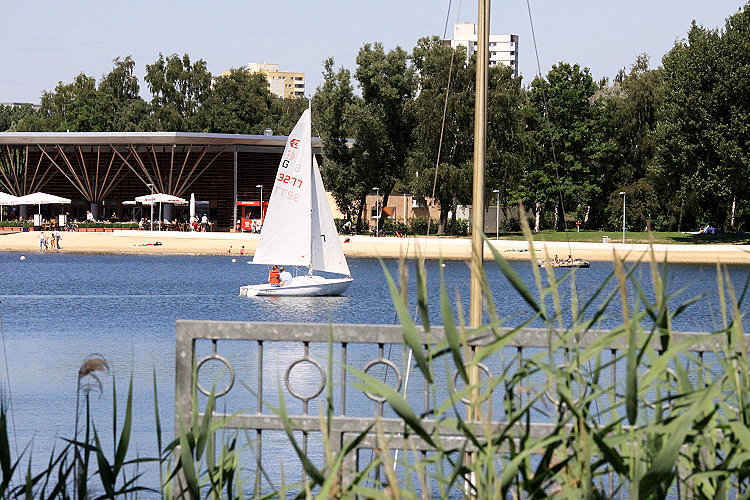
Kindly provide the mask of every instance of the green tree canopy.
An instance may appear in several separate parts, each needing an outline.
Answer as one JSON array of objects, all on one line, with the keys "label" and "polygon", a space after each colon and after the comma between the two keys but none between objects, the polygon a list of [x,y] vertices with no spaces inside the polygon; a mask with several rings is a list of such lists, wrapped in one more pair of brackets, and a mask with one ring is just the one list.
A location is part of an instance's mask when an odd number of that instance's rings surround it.
[{"label": "green tree canopy", "polygon": [[195,118],[204,99],[208,95],[211,85],[212,77],[204,60],[200,59],[193,64],[187,54],[180,57],[176,53],[165,58],[161,53],[158,60],[152,64],[146,66],[146,74],[145,78],[152,96],[152,113],[147,122],[147,126],[150,130],[161,131],[199,131],[199,126],[196,122]]},{"label": "green tree canopy", "polygon": [[202,131],[218,133],[259,134],[269,125],[273,97],[268,88],[268,83],[263,73],[251,73],[245,68],[231,70],[229,74],[217,77],[212,88],[205,93],[201,107],[196,118],[196,122]]},{"label": "green tree canopy", "polygon": [[[440,205],[440,220],[439,233],[444,232],[451,208],[455,216],[456,203],[468,204],[471,200],[471,186],[473,147],[473,113],[475,89],[474,60],[467,63],[465,48],[461,47],[454,49],[443,44],[439,37],[421,38],[413,50],[412,59],[418,77],[419,93],[411,104],[411,113],[416,119],[407,165],[415,195],[429,197],[434,196]],[[446,121],[443,127],[443,115]],[[437,179],[435,173],[437,167]]]}]

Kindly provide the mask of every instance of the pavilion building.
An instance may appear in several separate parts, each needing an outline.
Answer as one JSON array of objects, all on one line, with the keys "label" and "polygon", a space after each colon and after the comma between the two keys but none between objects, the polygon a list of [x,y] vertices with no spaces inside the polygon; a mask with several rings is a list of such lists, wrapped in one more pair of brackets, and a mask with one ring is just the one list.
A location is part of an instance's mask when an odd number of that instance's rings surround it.
[{"label": "pavilion building", "polygon": [[[219,229],[232,228],[237,218],[237,201],[260,200],[262,191],[265,202],[269,199],[277,169],[287,141],[287,136],[245,135],[168,132],[139,132],[123,133],[95,132],[46,133],[26,132],[0,132],[0,190],[15,196],[41,191],[71,199],[72,203],[64,208],[71,218],[84,219],[89,209],[97,219],[108,219],[113,216],[120,220],[130,218],[133,200],[138,196],[159,192],[185,198],[194,193],[199,216],[205,213]],[[164,218],[184,218],[187,207],[165,206]],[[313,150],[320,155],[321,142],[313,137]],[[19,207],[22,216],[26,207]],[[42,207],[43,212],[54,207]]]}]

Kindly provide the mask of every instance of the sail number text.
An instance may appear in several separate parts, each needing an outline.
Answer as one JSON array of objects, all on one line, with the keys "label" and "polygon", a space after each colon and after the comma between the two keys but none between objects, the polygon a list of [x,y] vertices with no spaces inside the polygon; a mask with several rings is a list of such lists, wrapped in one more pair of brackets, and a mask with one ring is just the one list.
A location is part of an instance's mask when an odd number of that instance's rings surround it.
[{"label": "sail number text", "polygon": [[293,187],[297,187],[302,188],[302,180],[279,172],[278,176],[277,181],[287,184],[291,184]]}]

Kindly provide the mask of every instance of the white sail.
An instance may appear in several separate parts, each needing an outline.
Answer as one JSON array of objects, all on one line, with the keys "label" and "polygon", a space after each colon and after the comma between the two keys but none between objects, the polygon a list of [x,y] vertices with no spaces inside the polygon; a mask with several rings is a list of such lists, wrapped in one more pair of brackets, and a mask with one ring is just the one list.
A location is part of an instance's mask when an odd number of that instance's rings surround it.
[{"label": "white sail", "polygon": [[349,276],[350,273],[329,205],[319,168],[316,160],[313,155],[312,175],[313,179],[312,204],[312,229],[313,233],[312,248],[312,267],[317,270],[341,274]]},{"label": "white sail", "polygon": [[312,157],[310,111],[306,110],[294,128],[288,139],[277,173],[257,248],[253,259],[253,263],[309,266],[311,262],[311,240],[312,234],[311,211],[312,199]]}]

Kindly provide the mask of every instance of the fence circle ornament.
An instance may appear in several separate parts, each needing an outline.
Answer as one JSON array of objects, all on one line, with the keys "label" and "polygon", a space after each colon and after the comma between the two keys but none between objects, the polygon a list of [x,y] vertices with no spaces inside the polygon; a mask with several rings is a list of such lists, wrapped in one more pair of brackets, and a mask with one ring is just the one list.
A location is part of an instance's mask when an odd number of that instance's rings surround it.
[{"label": "fence circle ornament", "polygon": [[214,397],[218,398],[228,393],[232,388],[235,382],[235,373],[231,363],[225,358],[218,354],[214,353],[205,357],[199,361],[196,367],[196,381],[198,390],[203,394],[207,396],[211,396],[211,391],[208,391],[201,385],[199,373],[203,365],[209,361],[216,360],[225,365],[226,369],[229,374],[229,380],[226,386],[223,390],[214,393]]},{"label": "fence circle ornament", "polygon": [[[401,390],[402,380],[400,372],[396,365],[391,361],[385,358],[380,358],[370,361],[364,368],[363,372],[366,373],[372,368],[377,365],[385,365],[386,374],[389,367],[394,371],[396,378],[396,385],[395,389],[398,393]],[[379,403],[382,403],[386,401],[385,397],[378,396],[366,391],[363,393],[370,399]]]},{"label": "fence circle ornament", "polygon": [[[492,378],[489,368],[485,364],[480,363],[476,366],[487,375],[488,379]],[[459,380],[459,372],[457,371],[454,376],[453,385],[454,389],[457,385]],[[471,403],[468,398],[462,397],[461,400],[464,404],[468,405]],[[481,379],[480,384],[481,386]]]},{"label": "fence circle ornament", "polygon": [[[320,363],[313,359],[308,357],[304,357],[295,361],[289,365],[285,373],[285,384],[287,389],[292,396],[304,402],[306,402],[320,395],[325,387],[327,378],[326,379],[326,374]],[[292,388],[290,380],[290,373],[294,367],[302,363],[311,363],[318,371],[321,379],[320,384],[316,391],[306,396],[299,394]]]}]

